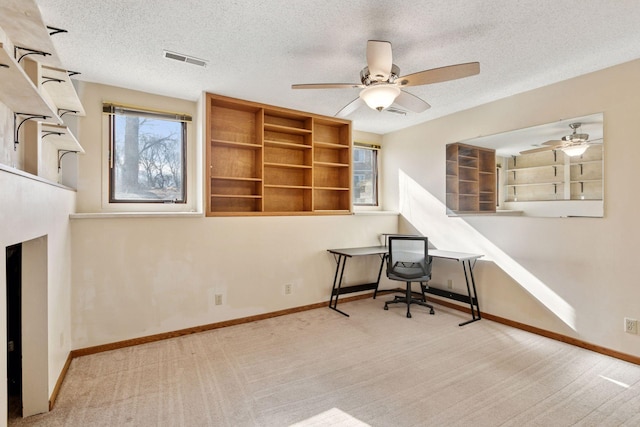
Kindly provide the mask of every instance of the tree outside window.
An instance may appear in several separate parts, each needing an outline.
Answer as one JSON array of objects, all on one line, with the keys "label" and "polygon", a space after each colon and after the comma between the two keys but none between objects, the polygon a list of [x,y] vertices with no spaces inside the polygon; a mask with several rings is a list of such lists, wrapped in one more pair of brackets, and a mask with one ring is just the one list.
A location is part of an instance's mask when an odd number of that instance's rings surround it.
[{"label": "tree outside window", "polygon": [[110,115],[111,135],[110,202],[131,202],[186,203],[186,187],[185,183],[186,169],[186,122],[166,119],[159,114],[156,118],[153,113],[145,112],[138,114],[134,111],[124,110]]},{"label": "tree outside window", "polygon": [[377,169],[377,158],[378,150],[374,148],[356,146],[353,150],[353,204],[363,206],[378,206],[377,181],[378,176]]}]

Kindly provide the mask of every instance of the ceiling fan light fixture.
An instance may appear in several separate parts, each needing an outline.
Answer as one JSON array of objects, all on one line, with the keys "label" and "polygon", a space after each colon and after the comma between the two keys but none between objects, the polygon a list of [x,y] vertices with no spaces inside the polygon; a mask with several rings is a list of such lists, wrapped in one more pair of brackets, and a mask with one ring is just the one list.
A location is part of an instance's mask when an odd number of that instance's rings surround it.
[{"label": "ceiling fan light fixture", "polygon": [[580,144],[578,145],[572,145],[561,148],[561,149],[567,156],[572,157],[583,155],[589,146],[588,144]]},{"label": "ceiling fan light fixture", "polygon": [[389,107],[395,100],[401,92],[399,88],[394,85],[384,84],[386,85],[377,85],[365,87],[360,93],[359,95],[370,108],[381,111]]}]

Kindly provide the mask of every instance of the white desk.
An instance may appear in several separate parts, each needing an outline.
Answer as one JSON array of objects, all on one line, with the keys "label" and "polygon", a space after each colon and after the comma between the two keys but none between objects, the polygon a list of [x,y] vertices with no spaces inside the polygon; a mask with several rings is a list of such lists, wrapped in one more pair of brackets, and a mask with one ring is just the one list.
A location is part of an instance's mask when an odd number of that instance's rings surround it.
[{"label": "white desk", "polygon": [[[350,316],[337,308],[339,295],[368,290],[374,290],[373,298],[376,298],[383,267],[388,254],[388,246],[373,246],[371,247],[364,247],[333,249],[327,251],[333,255],[337,265],[334,277],[332,292],[329,307],[346,316]],[[462,326],[481,319],[480,311],[473,272],[477,259],[481,258],[483,255],[440,250],[436,249],[429,249],[429,256],[434,258],[454,260],[462,263],[467,289],[467,295],[457,293],[450,291],[428,287],[425,292],[435,295],[470,304],[472,319],[458,324]],[[370,256],[375,255],[380,257],[381,261],[376,282],[341,287],[347,259],[359,256]]]}]

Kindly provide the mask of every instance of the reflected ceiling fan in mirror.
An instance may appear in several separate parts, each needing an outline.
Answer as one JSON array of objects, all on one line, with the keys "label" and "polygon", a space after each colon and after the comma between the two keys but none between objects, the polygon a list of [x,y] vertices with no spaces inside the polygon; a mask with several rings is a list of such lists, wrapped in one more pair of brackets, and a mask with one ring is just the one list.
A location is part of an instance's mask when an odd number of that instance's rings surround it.
[{"label": "reflected ceiling fan in mirror", "polygon": [[364,104],[375,110],[382,111],[395,104],[400,108],[411,112],[420,113],[425,111],[431,106],[425,101],[401,88],[429,84],[454,80],[479,74],[480,67],[478,62],[473,62],[442,67],[418,72],[401,77],[398,65],[393,65],[391,43],[387,41],[368,40],[366,52],[367,66],[360,71],[360,83],[332,83],[298,84],[292,85],[292,89],[325,89],[358,88],[362,89],[358,97],[340,110],[335,116],[346,117]]},{"label": "reflected ceiling fan in mirror", "polygon": [[589,135],[585,133],[579,133],[579,129],[583,124],[579,122],[569,124],[569,126],[573,131],[573,133],[562,137],[561,140],[550,140],[542,143],[543,147],[533,149],[520,152],[520,154],[527,154],[552,150],[561,150],[570,157],[582,155],[590,146],[589,139]]}]

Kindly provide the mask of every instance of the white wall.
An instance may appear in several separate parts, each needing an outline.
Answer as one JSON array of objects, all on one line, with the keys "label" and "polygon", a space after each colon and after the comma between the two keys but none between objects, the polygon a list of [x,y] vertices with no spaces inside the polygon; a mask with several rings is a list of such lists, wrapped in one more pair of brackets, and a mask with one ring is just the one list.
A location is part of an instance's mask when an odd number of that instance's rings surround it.
[{"label": "white wall", "polygon": [[[97,218],[72,220],[73,240],[73,296],[72,311],[74,348],[81,348],[280,310],[315,303],[328,302],[335,269],[334,259],[326,249],[378,244],[378,234],[397,231],[397,214],[374,215],[263,217],[168,218]],[[375,280],[380,260],[375,257],[348,261],[347,284]],[[293,284],[293,294],[284,295],[284,284]],[[223,294],[223,305],[215,305],[215,294]]]},{"label": "white wall", "polygon": [[[636,196],[640,155],[637,118],[640,111],[640,59],[632,62],[501,100],[384,136],[384,206],[389,209],[399,209],[402,216],[401,229],[415,228],[427,235],[436,247],[485,253],[487,261],[478,264],[477,272],[481,309],[489,313],[570,336],[631,355],[640,356],[640,336],[623,333],[623,317],[640,318],[640,291],[636,270],[640,232],[637,217],[640,201]],[[496,133],[604,111],[605,218],[543,218],[486,216],[450,218],[445,216],[445,144]],[[433,283],[443,285],[448,277],[455,277],[455,286],[463,285],[456,266],[443,265],[437,267]]]},{"label": "white wall", "polygon": [[[75,199],[75,192],[0,169],[0,248],[4,253],[0,257],[0,342],[6,343],[6,260],[3,249],[16,243],[34,240],[46,243],[46,293],[48,300],[41,312],[46,314],[48,327],[44,332],[49,342],[39,342],[39,348],[47,354],[48,364],[48,372],[45,377],[39,376],[46,382],[49,397],[64,366],[71,347],[70,295],[71,291],[71,254],[69,216],[74,211]],[[0,426],[7,421],[6,351],[0,351],[0,377],[5,379],[0,389]],[[22,288],[32,286],[26,273]],[[30,336],[24,339],[34,338]]]}]

